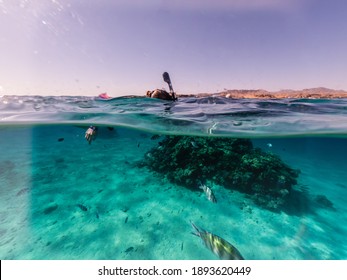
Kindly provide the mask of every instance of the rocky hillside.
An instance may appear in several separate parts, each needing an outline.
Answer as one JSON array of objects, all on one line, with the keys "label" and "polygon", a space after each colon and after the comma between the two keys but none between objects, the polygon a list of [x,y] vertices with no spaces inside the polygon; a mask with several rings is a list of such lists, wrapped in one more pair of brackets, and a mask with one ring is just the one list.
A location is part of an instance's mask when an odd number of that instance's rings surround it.
[{"label": "rocky hillside", "polygon": [[283,90],[274,92],[270,92],[262,89],[256,90],[228,90],[220,92],[214,94],[208,93],[202,93],[194,95],[179,95],[182,97],[194,96],[198,97],[207,96],[223,96],[229,98],[267,98],[265,99],[272,98],[313,98],[311,99],[318,98],[347,98],[347,91],[341,90],[335,90],[322,87],[317,88],[313,88],[300,90]]}]

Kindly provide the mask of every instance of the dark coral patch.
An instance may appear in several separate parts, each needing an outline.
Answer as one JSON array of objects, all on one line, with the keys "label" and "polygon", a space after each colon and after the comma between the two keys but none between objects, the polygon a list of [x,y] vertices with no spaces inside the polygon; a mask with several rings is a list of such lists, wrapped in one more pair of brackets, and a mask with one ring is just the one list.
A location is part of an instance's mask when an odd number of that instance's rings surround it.
[{"label": "dark coral patch", "polygon": [[255,202],[266,208],[275,210],[285,203],[287,195],[291,192],[292,186],[296,184],[299,171],[291,168],[287,165],[277,156],[271,153],[260,150],[253,147],[251,140],[246,139],[180,136],[166,136],[159,146],[152,149],[146,154],[144,164],[153,170],[164,175],[172,182],[192,189],[196,189],[200,182],[209,181],[219,184],[225,187],[253,195]]}]

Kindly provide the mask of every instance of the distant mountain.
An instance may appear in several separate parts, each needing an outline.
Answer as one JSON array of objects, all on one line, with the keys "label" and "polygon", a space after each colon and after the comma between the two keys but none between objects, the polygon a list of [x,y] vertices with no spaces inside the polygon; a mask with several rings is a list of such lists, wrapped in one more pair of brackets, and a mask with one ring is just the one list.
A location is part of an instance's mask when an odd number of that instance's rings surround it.
[{"label": "distant mountain", "polygon": [[260,89],[256,90],[227,90],[213,94],[209,93],[204,93],[188,95],[180,95],[181,97],[188,96],[194,96],[198,97],[209,96],[221,96],[229,98],[267,98],[265,99],[274,98],[310,98],[314,99],[327,98],[347,98],[347,91],[341,90],[337,90],[321,87],[316,88],[312,88],[299,90],[291,90],[289,89],[272,92]]}]

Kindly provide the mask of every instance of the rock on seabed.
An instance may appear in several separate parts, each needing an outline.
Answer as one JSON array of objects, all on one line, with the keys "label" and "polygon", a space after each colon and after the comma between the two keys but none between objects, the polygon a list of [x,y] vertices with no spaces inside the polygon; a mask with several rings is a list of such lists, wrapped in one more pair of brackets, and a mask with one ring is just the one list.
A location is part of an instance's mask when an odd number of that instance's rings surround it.
[{"label": "rock on seabed", "polygon": [[286,202],[286,198],[291,192],[292,186],[296,184],[299,171],[291,168],[286,164],[277,156],[271,153],[262,151],[261,149],[253,147],[251,140],[247,139],[180,136],[166,136],[157,146],[149,151],[145,157],[144,164],[150,169],[165,176],[171,182],[185,187],[198,190],[199,183],[209,181],[223,186],[227,188],[237,190],[251,195],[256,203],[259,205],[272,210],[279,210]]}]

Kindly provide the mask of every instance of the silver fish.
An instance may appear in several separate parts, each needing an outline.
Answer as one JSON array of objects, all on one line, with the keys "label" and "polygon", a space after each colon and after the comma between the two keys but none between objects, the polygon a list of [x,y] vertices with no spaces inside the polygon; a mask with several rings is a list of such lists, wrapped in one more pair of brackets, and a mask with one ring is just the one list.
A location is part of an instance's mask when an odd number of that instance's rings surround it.
[{"label": "silver fish", "polygon": [[202,184],[198,187],[203,190],[208,200],[212,202],[213,203],[217,203],[217,202],[216,198],[213,192],[210,188],[203,184]]},{"label": "silver fish", "polygon": [[194,228],[195,232],[191,233],[201,238],[203,241],[206,247],[209,249],[222,260],[244,260],[244,259],[240,252],[231,244],[227,241],[220,237],[197,227],[192,221],[191,224],[193,228]]},{"label": "silver fish", "polygon": [[191,141],[191,143],[192,147],[196,149],[200,147],[195,143],[197,142]]}]

